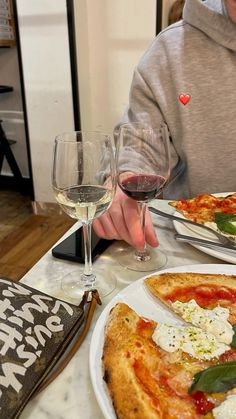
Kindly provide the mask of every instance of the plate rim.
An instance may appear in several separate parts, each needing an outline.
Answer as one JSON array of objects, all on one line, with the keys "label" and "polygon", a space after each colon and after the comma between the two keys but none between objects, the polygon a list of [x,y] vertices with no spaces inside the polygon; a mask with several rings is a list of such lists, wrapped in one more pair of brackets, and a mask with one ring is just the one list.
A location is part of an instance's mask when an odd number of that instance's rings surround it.
[{"label": "plate rim", "polygon": [[[91,337],[89,356],[89,373],[92,386],[97,402],[103,414],[106,419],[116,419],[115,412],[109,394],[102,376],[102,369],[101,358],[98,366],[96,363],[96,356],[99,351],[101,357],[104,341],[104,328],[110,311],[118,302],[125,302],[125,298],[136,288],[143,283],[144,279],[151,276],[167,272],[184,272],[209,273],[236,274],[236,269],[235,265],[225,264],[192,264],[190,265],[182,265],[157,271],[144,276],[130,284],[115,295],[107,304],[97,320]],[[168,313],[168,308],[162,307],[164,312]],[[101,385],[96,383],[98,377]],[[149,299],[153,298],[150,294]],[[143,290],[145,293],[145,289],[143,286]],[[97,377],[99,373],[100,370],[100,376]],[[109,411],[107,411],[107,407],[109,407]]]}]

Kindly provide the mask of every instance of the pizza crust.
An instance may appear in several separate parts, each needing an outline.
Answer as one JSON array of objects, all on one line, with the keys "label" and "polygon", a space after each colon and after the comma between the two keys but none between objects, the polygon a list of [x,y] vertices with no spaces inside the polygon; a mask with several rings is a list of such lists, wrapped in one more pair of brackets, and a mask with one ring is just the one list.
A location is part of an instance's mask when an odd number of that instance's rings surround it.
[{"label": "pizza crust", "polygon": [[[111,310],[105,329],[105,340],[102,359],[103,367],[104,379],[107,385],[117,417],[121,419],[136,418],[134,419],[153,418],[157,419],[162,418],[161,409],[158,414],[158,409],[153,409],[150,403],[150,399],[141,389],[131,367],[133,361],[140,351],[140,347],[136,346],[137,338],[135,332],[137,324],[140,318],[134,311],[125,304],[119,303]],[[147,351],[148,358],[150,356],[151,363],[155,363],[152,368],[157,368],[158,359],[156,356],[156,347],[154,342]],[[143,338],[142,346],[146,346],[146,340]],[[153,322],[153,331],[157,323]]]},{"label": "pizza crust", "polygon": [[170,308],[170,304],[165,300],[166,296],[180,288],[187,287],[193,287],[199,285],[205,285],[206,287],[209,285],[217,285],[221,287],[228,287],[232,289],[236,290],[236,276],[232,275],[218,274],[192,273],[178,273],[174,272],[172,273],[168,272],[157,275],[154,275],[145,279],[144,282],[151,294],[160,299],[162,303],[166,304]]}]

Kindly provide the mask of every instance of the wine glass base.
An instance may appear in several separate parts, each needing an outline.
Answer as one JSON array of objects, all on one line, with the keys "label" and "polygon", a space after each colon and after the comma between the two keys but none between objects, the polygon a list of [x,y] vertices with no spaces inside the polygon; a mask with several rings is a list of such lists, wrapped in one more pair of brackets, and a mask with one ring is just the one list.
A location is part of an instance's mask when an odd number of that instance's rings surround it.
[{"label": "wine glass base", "polygon": [[156,271],[162,268],[166,265],[167,261],[167,256],[162,251],[157,248],[152,248],[148,247],[148,251],[150,252],[150,259],[145,261],[141,260],[136,260],[134,250],[135,249],[128,245],[126,247],[118,251],[116,255],[116,259],[120,265],[126,268],[134,271],[147,272]]},{"label": "wine glass base", "polygon": [[111,274],[107,275],[104,271],[100,269],[95,271],[92,276],[95,278],[95,281],[90,281],[89,285],[85,285],[85,281],[83,279],[84,275],[82,271],[76,270],[71,272],[63,277],[61,281],[61,286],[63,293],[68,297],[80,301],[85,291],[88,291],[94,289],[98,291],[100,298],[105,297],[113,292],[116,287],[116,281],[115,277]]}]

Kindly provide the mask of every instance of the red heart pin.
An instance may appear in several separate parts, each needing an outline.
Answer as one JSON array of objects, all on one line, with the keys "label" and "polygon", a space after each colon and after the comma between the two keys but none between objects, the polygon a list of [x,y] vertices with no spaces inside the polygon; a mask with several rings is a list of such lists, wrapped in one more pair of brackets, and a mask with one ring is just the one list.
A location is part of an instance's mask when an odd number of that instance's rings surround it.
[{"label": "red heart pin", "polygon": [[186,94],[183,93],[179,95],[179,100],[184,106],[189,102],[191,97],[190,94],[186,93]]}]

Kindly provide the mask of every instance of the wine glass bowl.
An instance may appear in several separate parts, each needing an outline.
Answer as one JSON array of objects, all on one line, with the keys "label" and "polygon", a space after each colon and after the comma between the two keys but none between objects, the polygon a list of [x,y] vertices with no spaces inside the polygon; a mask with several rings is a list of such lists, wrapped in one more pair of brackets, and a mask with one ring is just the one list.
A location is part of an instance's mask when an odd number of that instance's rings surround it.
[{"label": "wine glass bowl", "polygon": [[166,178],[162,176],[151,174],[144,173],[136,174],[129,173],[124,173],[119,176],[119,185],[123,192],[130,197],[138,202],[148,202],[153,199],[157,197],[162,189],[166,182]]},{"label": "wine glass bowl", "polygon": [[[104,213],[110,206],[116,190],[116,171],[113,145],[110,136],[99,132],[74,131],[69,133],[64,133],[56,137],[54,146],[52,178],[52,185],[56,200],[65,213],[82,223],[85,249],[85,263],[83,272],[79,273],[78,269],[62,278],[62,288],[65,293],[73,298],[81,297],[84,291],[90,289],[97,288],[101,296],[107,295],[115,289],[115,282],[114,278],[110,277],[106,279],[103,272],[93,271],[91,255],[91,229],[92,221]],[[109,176],[109,184],[104,183],[107,176]]]},{"label": "wine glass bowl", "polygon": [[[140,221],[144,236],[145,238],[145,215],[147,207],[147,203],[156,198],[160,195],[169,178],[170,172],[169,137],[167,126],[163,123],[160,129],[154,129],[146,125],[139,123],[129,123],[121,126],[119,131],[118,140],[117,166],[118,184],[120,188],[125,194],[138,203],[140,214]],[[120,264],[129,269],[140,271],[153,271],[163,267],[166,263],[166,255],[158,249],[148,248],[145,241],[144,248],[134,250],[130,247],[120,251],[117,257]]]}]

